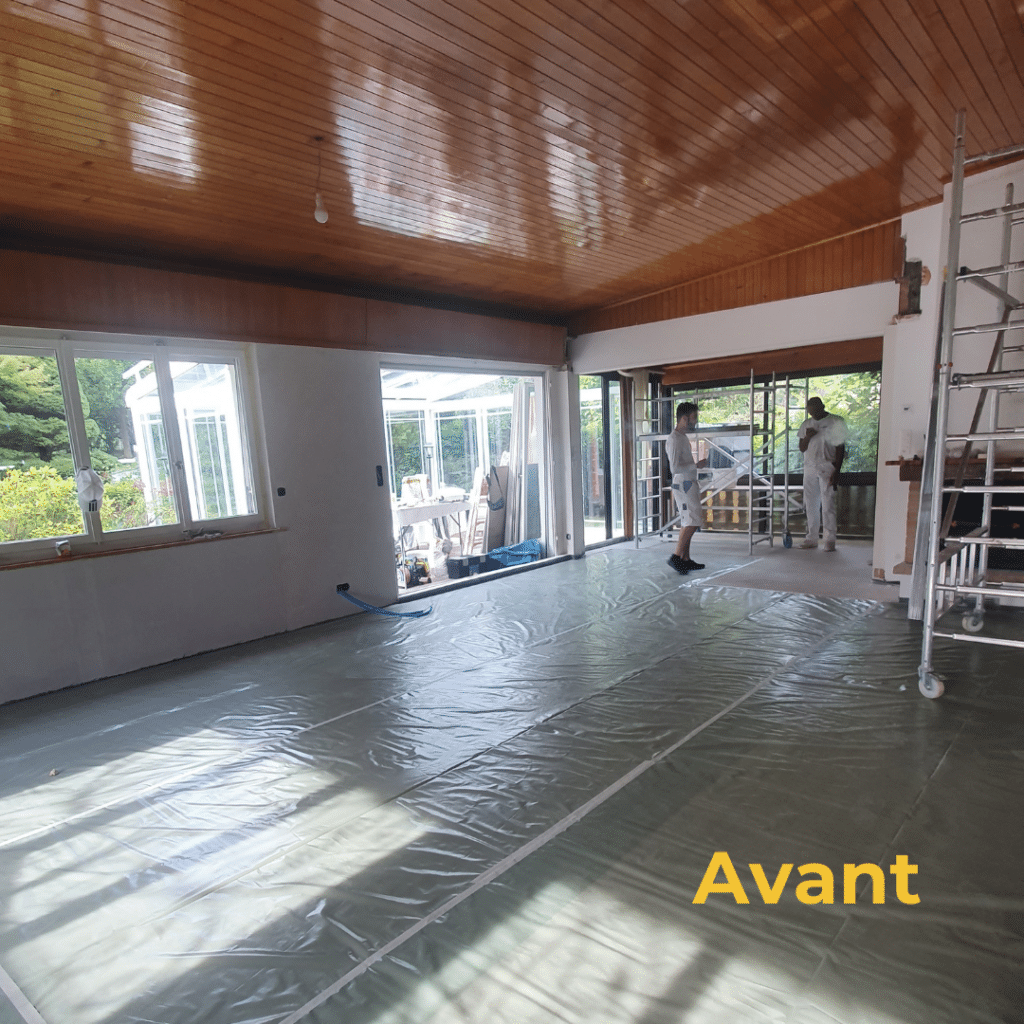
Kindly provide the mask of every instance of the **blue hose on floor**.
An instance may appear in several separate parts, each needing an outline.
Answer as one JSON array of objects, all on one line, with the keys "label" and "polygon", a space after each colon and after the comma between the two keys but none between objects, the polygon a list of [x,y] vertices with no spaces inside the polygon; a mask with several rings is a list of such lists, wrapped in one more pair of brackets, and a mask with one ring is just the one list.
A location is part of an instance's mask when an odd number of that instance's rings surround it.
[{"label": "blue hose on floor", "polygon": [[347,584],[341,586],[337,589],[338,594],[364,610],[378,614],[391,617],[403,617],[418,618],[429,614],[432,610],[432,606],[425,610],[419,610],[407,612],[398,612],[384,609],[362,601],[348,593]]}]

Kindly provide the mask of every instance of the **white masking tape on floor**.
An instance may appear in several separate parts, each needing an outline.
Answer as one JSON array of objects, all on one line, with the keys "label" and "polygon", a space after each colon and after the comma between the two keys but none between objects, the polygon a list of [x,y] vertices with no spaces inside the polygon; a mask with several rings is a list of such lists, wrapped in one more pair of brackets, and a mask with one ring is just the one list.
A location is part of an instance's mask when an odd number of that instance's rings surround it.
[{"label": "white masking tape on floor", "polygon": [[475,893],[499,877],[608,800],[630,783],[673,753],[687,742],[726,715],[771,681],[772,676],[768,676],[730,704],[667,748],[638,765],[625,775],[525,845],[481,874],[465,889],[364,960],[330,986],[283,1020],[279,1024],[295,1024],[346,986],[430,924],[442,917]]},{"label": "white masking tape on floor", "polygon": [[27,1024],[46,1024],[45,1020],[31,1004],[4,969],[0,966],[0,990],[6,997]]}]

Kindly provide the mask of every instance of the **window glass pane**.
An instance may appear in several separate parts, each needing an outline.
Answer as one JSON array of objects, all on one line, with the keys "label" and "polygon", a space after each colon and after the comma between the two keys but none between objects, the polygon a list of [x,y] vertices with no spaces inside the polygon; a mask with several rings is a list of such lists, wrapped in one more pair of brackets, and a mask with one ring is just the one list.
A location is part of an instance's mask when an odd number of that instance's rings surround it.
[{"label": "window glass pane", "polygon": [[621,385],[617,380],[609,383],[609,408],[608,412],[610,431],[610,464],[612,483],[611,489],[612,511],[612,537],[625,536],[622,502],[623,487],[622,468]]},{"label": "window glass pane", "polygon": [[497,467],[502,464],[502,456],[510,450],[511,426],[511,411],[500,409],[490,411],[487,416],[489,465],[483,469],[487,472],[491,466]]},{"label": "window glass pane", "polygon": [[392,474],[391,483],[392,494],[403,500],[412,500],[412,493],[403,493],[403,481],[408,478],[420,476],[425,473],[425,462],[423,450],[423,417],[421,412],[413,410],[388,410],[386,413],[389,435]]},{"label": "window glass pane", "polygon": [[533,379],[525,378],[516,385],[516,398],[524,415],[526,464],[524,468],[523,486],[524,502],[526,511],[524,525],[518,540],[540,538],[542,530],[541,511],[542,504],[540,490],[540,434],[538,420],[537,392]]},{"label": "window glass pane", "polygon": [[475,470],[478,464],[477,445],[477,422],[473,409],[438,413],[436,420],[439,452],[439,486],[460,489],[467,492],[472,490]]},{"label": "window glass pane", "polygon": [[584,376],[579,378],[582,453],[582,475],[584,526],[584,540],[587,545],[606,540],[603,435],[601,378]]},{"label": "window glass pane", "polygon": [[100,513],[102,528],[106,532],[177,523],[178,517],[175,508],[167,442],[158,395],[154,364],[148,360],[137,361],[106,358],[77,358],[75,363],[93,469],[104,479],[104,492]]},{"label": "window glass pane", "polygon": [[256,510],[247,450],[243,442],[235,364],[231,363],[203,362],[170,362],[170,368],[192,518],[197,521],[253,514]]},{"label": "window glass pane", "polygon": [[83,519],[78,502],[63,393],[55,355],[25,355],[0,352],[0,542],[77,535],[84,533]]}]

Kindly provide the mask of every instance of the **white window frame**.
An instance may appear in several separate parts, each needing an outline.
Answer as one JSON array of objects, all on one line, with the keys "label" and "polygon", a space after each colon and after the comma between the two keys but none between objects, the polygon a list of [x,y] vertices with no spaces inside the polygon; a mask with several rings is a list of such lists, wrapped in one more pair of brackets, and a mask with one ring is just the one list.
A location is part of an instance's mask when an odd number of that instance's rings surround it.
[{"label": "white window frame", "polygon": [[[75,363],[77,358],[152,361],[156,372],[160,408],[171,464],[174,503],[179,522],[172,524],[103,531],[100,513],[83,513],[83,533],[0,543],[0,566],[57,558],[56,543],[66,541],[72,555],[91,554],[201,539],[216,534],[241,534],[273,528],[273,506],[270,497],[266,449],[260,416],[251,344],[197,340],[156,338],[77,332],[59,333],[39,330],[0,328],[0,352],[57,357],[72,455],[76,471],[90,465],[89,449]],[[235,394],[244,470],[255,512],[212,519],[194,519],[181,435],[181,413],[175,403],[170,364],[177,362],[212,362],[234,365]]]},{"label": "white window frame", "polygon": [[[382,355],[378,367],[378,382],[383,371],[395,371],[503,376],[533,379],[538,430],[538,482],[543,500],[540,504],[541,542],[549,556],[558,549],[558,541],[554,533],[556,520],[555,503],[563,499],[555,493],[554,453],[552,449],[553,434],[548,393],[552,367],[541,364],[512,364],[498,361],[464,359],[457,357],[429,357],[417,360],[401,354],[387,353]],[[421,437],[437,437],[431,416],[427,416],[421,428],[424,432]],[[395,409],[417,407],[417,403],[398,400],[391,406]],[[388,437],[388,456],[392,455],[390,447],[390,431],[386,430]],[[463,401],[451,400],[456,406],[463,406]],[[383,411],[383,393],[381,393],[381,403]]]}]

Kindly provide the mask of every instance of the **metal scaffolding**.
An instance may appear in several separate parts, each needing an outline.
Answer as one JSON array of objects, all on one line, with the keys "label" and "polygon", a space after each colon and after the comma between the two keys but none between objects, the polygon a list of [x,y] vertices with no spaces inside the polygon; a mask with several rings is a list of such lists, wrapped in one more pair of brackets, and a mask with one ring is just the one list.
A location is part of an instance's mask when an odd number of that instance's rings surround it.
[{"label": "metal scaffolding", "polygon": [[[931,419],[922,484],[919,523],[909,615],[924,620],[918,687],[927,698],[942,696],[944,684],[933,668],[933,647],[935,638],[1024,648],[1024,640],[985,629],[986,604],[1024,601],[1024,584],[990,568],[990,553],[995,549],[1024,549],[1024,539],[994,536],[993,512],[1024,512],[1024,485],[1021,481],[1024,425],[1000,425],[1000,400],[1005,394],[1024,391],[1024,370],[1004,368],[1004,356],[1023,347],[1006,343],[1008,333],[1024,329],[1024,319],[1012,319],[1024,306],[1009,290],[1009,275],[1024,270],[1024,263],[1011,261],[1014,228],[1024,220],[1024,204],[1013,204],[1013,184],[1008,185],[1003,206],[963,215],[964,169],[968,164],[1024,152],[1024,146],[965,158],[965,117],[961,111],[956,122],[947,262]],[[961,265],[961,226],[1002,219],[1002,248],[998,264],[976,270]],[[965,281],[996,297],[999,310],[997,321],[956,326],[958,288]],[[975,344],[985,335],[993,338],[986,373],[953,373],[954,349],[959,341]],[[958,501],[962,495],[981,496],[981,523],[962,536],[950,536]],[[951,398],[956,392],[976,395],[974,415],[967,431],[950,429]],[[962,632],[939,621],[946,612],[959,613]]]},{"label": "metal scaffolding", "polygon": [[[743,421],[697,427],[691,437],[702,444],[716,468],[701,471],[702,503],[709,512],[737,512],[736,505],[720,503],[724,491],[744,492],[749,554],[760,542],[772,545],[780,533],[785,547],[791,547],[790,519],[803,515],[802,486],[793,482],[790,474],[791,436],[804,418],[808,383],[794,384],[789,376],[757,382],[752,372],[749,384],[703,389],[636,400],[636,478],[634,492],[634,535],[638,544],[642,536],[664,535],[679,525],[673,506],[664,445],[675,424],[675,408],[680,401],[707,403],[744,395],[746,399]],[[799,407],[799,420],[794,421],[792,412]],[[792,403],[803,395],[798,407]]]}]

